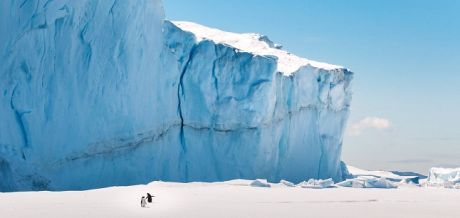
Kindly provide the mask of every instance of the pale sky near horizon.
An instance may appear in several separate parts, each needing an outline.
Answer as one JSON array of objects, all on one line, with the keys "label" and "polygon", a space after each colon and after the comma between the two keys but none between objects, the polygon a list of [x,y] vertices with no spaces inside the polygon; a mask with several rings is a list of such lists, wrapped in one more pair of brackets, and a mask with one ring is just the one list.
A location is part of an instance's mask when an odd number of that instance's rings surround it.
[{"label": "pale sky near horizon", "polygon": [[354,71],[352,109],[343,146],[343,160],[351,165],[368,169],[414,171],[426,174],[430,166],[460,167],[460,1],[452,0],[435,1],[423,0],[406,0],[371,1],[353,0],[346,1],[274,0],[164,0],[167,19],[192,21],[227,31],[236,32],[256,32],[264,34],[277,43],[284,45],[284,49],[306,58],[344,66]]}]

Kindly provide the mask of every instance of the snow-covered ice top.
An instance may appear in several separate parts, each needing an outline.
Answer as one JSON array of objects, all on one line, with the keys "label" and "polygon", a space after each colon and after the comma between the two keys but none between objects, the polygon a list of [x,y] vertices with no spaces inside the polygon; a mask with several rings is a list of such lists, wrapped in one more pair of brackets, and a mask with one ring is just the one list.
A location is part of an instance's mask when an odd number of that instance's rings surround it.
[{"label": "snow-covered ice top", "polygon": [[314,61],[299,57],[281,49],[281,46],[275,44],[266,36],[255,33],[241,33],[243,34],[222,31],[218,29],[208,27],[191,22],[183,21],[171,21],[177,26],[183,30],[193,33],[199,41],[207,39],[219,44],[225,44],[240,50],[262,56],[273,56],[277,57],[278,66],[277,70],[287,76],[291,75],[296,72],[300,68],[309,65],[313,67],[327,70],[344,69],[342,66],[333,65],[325,63]]}]

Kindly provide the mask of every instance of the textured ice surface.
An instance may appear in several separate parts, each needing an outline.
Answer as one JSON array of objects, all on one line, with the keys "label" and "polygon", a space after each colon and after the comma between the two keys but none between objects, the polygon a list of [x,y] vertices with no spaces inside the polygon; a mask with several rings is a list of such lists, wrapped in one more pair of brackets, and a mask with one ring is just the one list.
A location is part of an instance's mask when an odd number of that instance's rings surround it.
[{"label": "textured ice surface", "polygon": [[165,22],[165,39],[171,53],[172,62],[177,66],[171,66],[171,74],[181,73],[178,92],[179,106],[178,110],[182,121],[181,136],[181,143],[187,158],[188,180],[204,179],[211,180],[226,180],[234,178],[266,178],[270,181],[277,182],[282,178],[292,182],[298,182],[313,178],[342,180],[342,172],[340,158],[343,130],[348,116],[351,97],[350,82],[353,74],[344,68],[328,69],[315,67],[307,63],[288,75],[279,71],[279,57],[236,48],[227,43],[220,43],[223,36],[206,35],[205,27],[196,28],[183,28],[180,22],[177,27],[173,22]]},{"label": "textured ice surface", "polygon": [[338,186],[344,187],[361,188],[382,188],[384,189],[397,188],[397,187],[394,183],[389,180],[384,178],[364,177],[356,177],[358,178],[348,179],[346,180],[336,184]]},{"label": "textured ice surface", "polygon": [[331,179],[324,179],[326,180],[318,179],[319,180],[314,179],[310,179],[307,181],[305,181],[299,184],[301,188],[309,188],[318,189],[329,188],[333,187],[334,183],[335,182]]},{"label": "textured ice surface", "polygon": [[395,188],[399,186],[419,186],[419,180],[427,177],[420,174],[410,172],[406,172],[374,171],[365,170],[361,169],[351,166],[346,166],[350,174],[347,180],[336,184],[337,186],[359,188]]},{"label": "textured ice surface", "polygon": [[410,178],[405,178],[400,181],[401,185],[402,184],[416,185],[420,184],[420,178],[418,177],[414,177]]},{"label": "textured ice surface", "polygon": [[296,185],[291,182],[285,180],[281,180],[280,183],[281,184],[287,187],[296,187]]},{"label": "textured ice surface", "polygon": [[427,182],[428,185],[433,186],[443,186],[447,188],[455,188],[460,187],[460,168],[431,168]]},{"label": "textured ice surface", "polygon": [[346,166],[346,167],[349,171],[350,176],[347,178],[354,178],[358,177],[365,178],[384,178],[389,180],[393,182],[412,183],[418,184],[420,179],[424,179],[427,177],[426,176],[419,174],[411,172],[407,172],[387,171],[376,171],[374,170],[372,171],[360,169],[352,166]]},{"label": "textured ice surface", "polygon": [[262,179],[257,179],[253,181],[250,184],[250,186],[255,187],[264,187],[268,188],[272,186],[266,181],[268,180]]},{"label": "textured ice surface", "polygon": [[[348,116],[351,97],[350,82],[353,74],[344,68],[302,59],[281,50],[265,37],[253,34],[229,35],[223,32],[224,41],[193,28],[180,28],[170,22],[163,23],[163,10],[160,0],[104,1],[81,0],[31,1],[4,0],[0,4],[0,119],[0,190],[50,189],[54,190],[83,189],[115,185],[138,184],[160,179],[167,181],[218,181],[239,178],[251,179],[264,178],[276,183],[282,179],[298,183],[308,178],[343,180],[341,161],[342,135]],[[233,36],[235,44],[229,42]]]},{"label": "textured ice surface", "polygon": [[147,181],[152,168],[146,163],[147,158],[131,153],[141,143],[159,135],[156,130],[177,116],[175,110],[166,110],[164,98],[158,91],[166,76],[160,73],[161,62],[163,9],[160,0],[132,0],[128,1],[106,0],[57,0],[53,1],[37,0],[1,0],[0,8],[0,190],[82,188]]}]

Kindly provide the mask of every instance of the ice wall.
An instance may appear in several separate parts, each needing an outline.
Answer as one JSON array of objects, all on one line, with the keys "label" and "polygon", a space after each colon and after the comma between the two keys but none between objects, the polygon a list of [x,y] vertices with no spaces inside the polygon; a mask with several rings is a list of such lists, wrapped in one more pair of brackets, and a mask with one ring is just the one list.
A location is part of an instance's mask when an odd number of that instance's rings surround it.
[{"label": "ice wall", "polygon": [[[158,116],[165,120],[170,119],[168,113],[159,114],[154,111],[162,110],[163,106],[157,103],[161,97],[152,89],[157,83],[160,66],[160,55],[162,46],[161,27],[164,15],[161,0],[132,0],[128,1],[106,0],[56,0],[52,1],[38,0],[1,0],[0,6],[0,186],[3,190],[60,188],[75,187],[71,183],[80,184],[85,187],[101,184],[119,183],[119,179],[109,177],[105,182],[98,182],[98,171],[105,171],[105,167],[110,168],[111,163],[90,162],[83,164],[82,169],[67,167],[68,163],[108,152],[105,147],[125,146],[119,139],[148,133],[161,125],[155,122]],[[93,180],[92,185],[84,180]],[[113,164],[115,172],[118,164]],[[91,172],[81,173],[85,170]]]},{"label": "ice wall", "polygon": [[256,34],[234,34],[187,22],[177,22],[173,23],[166,21],[165,26],[165,41],[177,65],[169,67],[172,72],[181,74],[178,89],[178,109],[181,119],[180,141],[185,162],[186,174],[185,181],[203,180],[210,181],[238,178],[266,178],[271,181],[287,180],[297,182],[310,178],[332,178],[337,181],[343,179],[340,158],[343,132],[348,115],[351,98],[350,84],[353,74],[345,68],[307,60],[278,49],[267,37]]},{"label": "ice wall", "polygon": [[5,0],[0,3],[0,191],[29,190],[69,190],[144,183],[159,179],[169,181],[215,181],[242,178],[250,179],[265,178],[271,181],[287,180],[297,182],[312,178],[332,178],[337,181],[343,179],[340,158],[343,132],[348,115],[351,97],[350,84],[352,73],[342,67],[306,60],[283,51],[266,37],[256,34],[241,34],[227,33],[191,23],[179,23],[163,22],[163,10],[160,0],[137,0],[127,1],[105,0],[57,0],[53,1],[35,0],[25,1]]}]

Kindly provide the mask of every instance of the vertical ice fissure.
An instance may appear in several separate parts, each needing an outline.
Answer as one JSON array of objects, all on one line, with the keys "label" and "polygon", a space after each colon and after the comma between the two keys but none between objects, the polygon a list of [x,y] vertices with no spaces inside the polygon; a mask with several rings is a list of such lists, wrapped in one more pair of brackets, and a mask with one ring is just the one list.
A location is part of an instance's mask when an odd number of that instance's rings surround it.
[{"label": "vertical ice fissure", "polygon": [[114,0],[109,10],[109,13],[111,17],[112,27],[112,32],[115,26],[115,22],[114,22],[115,20],[114,9],[118,2],[118,0]]},{"label": "vertical ice fissure", "polygon": [[214,86],[216,93],[216,102],[218,102],[220,97],[219,94],[218,85],[218,81],[216,73],[216,67],[218,59],[219,59],[218,54],[218,49],[217,44],[214,48],[215,56],[216,56],[214,62],[213,60],[212,71],[212,75],[214,82]]},{"label": "vertical ice fissure", "polygon": [[[321,110],[317,110],[317,118],[316,122],[319,138],[320,155],[319,160],[317,172],[317,179],[321,179],[320,178],[322,163],[324,156],[324,145],[323,136],[321,133],[320,123],[321,117]],[[319,86],[319,88],[318,92],[320,97],[321,95],[321,94],[324,84],[320,84],[325,82],[323,80],[321,77],[321,74],[320,74],[318,79],[317,80]],[[321,107],[321,99],[319,99],[319,107]]]},{"label": "vertical ice fissure", "polygon": [[183,152],[187,151],[186,150],[185,142],[184,129],[184,120],[182,108],[182,100],[181,96],[185,98],[184,87],[183,82],[184,76],[193,58],[194,53],[197,46],[198,45],[194,45],[191,49],[187,60],[185,63],[180,75],[179,80],[177,95],[178,101],[178,108],[177,108],[181,124],[180,127],[180,140]]},{"label": "vertical ice fissure", "polygon": [[[18,124],[21,135],[23,141],[23,145],[25,148],[29,147],[29,141],[27,136],[27,132],[25,126],[23,118],[24,115],[30,113],[30,111],[24,111],[22,112],[18,110],[14,104],[13,99],[16,93],[16,92],[18,85],[16,85],[13,89],[10,99],[10,107],[13,111],[15,115],[15,118]],[[25,157],[23,154],[23,159],[25,159]]]},{"label": "vertical ice fissure", "polygon": [[184,76],[193,58],[196,48],[199,45],[193,45],[188,56],[188,57],[180,74],[178,88],[177,92],[178,104],[178,108],[177,108],[180,120],[180,131],[179,135],[180,139],[179,139],[181,147],[181,151],[180,155],[182,160],[184,160],[185,164],[185,179],[187,182],[188,176],[188,165],[187,161],[184,157],[186,152],[187,152],[187,148],[185,140],[184,125],[184,120],[182,108],[182,97],[186,98],[185,97],[183,81],[184,80]]},{"label": "vertical ice fissure", "polygon": [[[323,146],[324,146],[322,138],[322,137],[321,133],[319,136],[320,156],[318,165],[317,178],[318,179],[320,179],[320,175],[321,171],[322,163],[324,155],[324,150]],[[318,128],[319,130],[319,126],[318,124]],[[320,112],[317,113],[320,114]],[[319,122],[318,123],[319,125]]]},{"label": "vertical ice fissure", "polygon": [[[217,62],[219,58],[219,54],[217,45],[215,46],[214,47],[214,52],[215,58],[213,61],[211,74],[213,79],[216,95],[215,99],[214,108],[215,111],[212,116],[212,128],[216,127],[217,113],[217,109],[220,97],[219,94],[218,85],[218,81],[216,73]],[[216,144],[212,143],[208,146],[210,146],[210,150],[214,168],[216,176],[219,180],[222,179],[221,173],[219,171],[220,166],[218,161],[216,158],[216,153],[214,147],[215,145]]]}]

